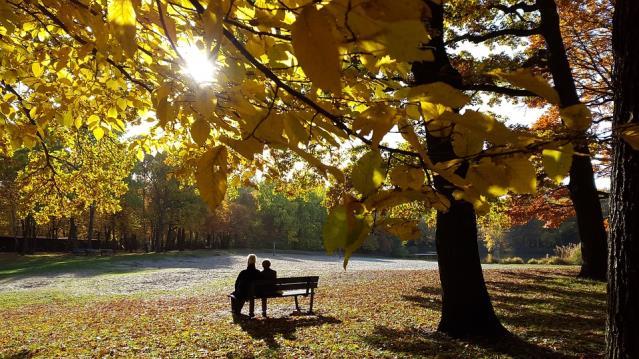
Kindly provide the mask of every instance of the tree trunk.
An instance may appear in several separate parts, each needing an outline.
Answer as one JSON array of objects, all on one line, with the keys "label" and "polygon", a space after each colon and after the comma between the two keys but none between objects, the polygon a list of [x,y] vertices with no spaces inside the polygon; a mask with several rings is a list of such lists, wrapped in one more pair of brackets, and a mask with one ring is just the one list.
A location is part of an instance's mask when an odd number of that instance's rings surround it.
[{"label": "tree trunk", "polygon": [[78,248],[78,246],[77,227],[75,223],[75,218],[71,217],[69,221],[69,234],[68,236],[71,241],[73,250]]},{"label": "tree trunk", "polygon": [[[477,244],[477,232],[475,212],[472,204],[452,199],[452,186],[437,175],[434,186],[451,200],[451,207],[448,212],[438,212],[437,221],[436,240],[440,278],[442,289],[442,314],[438,330],[454,337],[495,336],[507,333],[496,316],[484,281]],[[424,84],[441,81],[458,88],[462,85],[460,73],[450,64],[442,39],[444,14],[443,7],[431,1],[427,1],[432,11],[431,21],[427,24],[433,37],[428,46],[434,47],[435,61],[415,63],[412,68],[415,84]],[[446,161],[455,158],[450,138],[427,137],[427,143],[430,156],[434,162]],[[465,172],[467,166],[462,166],[461,171]]]},{"label": "tree trunk", "polygon": [[[606,281],[607,259],[606,234],[601,206],[594,178],[594,171],[592,165],[587,141],[584,133],[578,133],[579,139],[574,142],[575,154],[572,159],[569,188],[571,198],[576,213],[579,236],[581,242],[583,263],[579,276],[590,279]],[[536,0],[541,16],[541,30],[550,54],[549,61],[554,83],[559,95],[562,109],[580,103],[574,80],[561,34],[559,18],[555,0]]]},{"label": "tree trunk", "polygon": [[95,211],[95,205],[92,203],[89,207],[89,221],[87,233],[88,249],[92,248],[92,240],[94,223]]},{"label": "tree trunk", "polygon": [[16,207],[13,205],[11,207],[11,223],[12,231],[14,242],[14,250],[15,252],[19,252],[18,230],[18,223]]},{"label": "tree trunk", "polygon": [[485,284],[478,253],[477,232],[474,209],[470,203],[463,201],[452,201],[450,211],[437,213],[436,243],[441,284],[442,288],[442,316],[439,324],[438,330],[454,337],[465,337],[482,335],[491,336],[502,334],[507,332],[500,323],[494,312]]},{"label": "tree trunk", "polygon": [[[623,140],[615,138],[613,142],[613,156],[611,197],[611,220],[609,250],[608,316],[606,333],[608,358],[639,358],[639,151],[634,150]],[[615,58],[614,83],[615,89],[615,107],[613,125],[616,134],[623,126],[631,125],[639,126],[639,41],[639,27],[636,22],[639,17],[639,3],[635,0],[617,0],[615,4],[615,12],[613,30],[613,46]]]}]

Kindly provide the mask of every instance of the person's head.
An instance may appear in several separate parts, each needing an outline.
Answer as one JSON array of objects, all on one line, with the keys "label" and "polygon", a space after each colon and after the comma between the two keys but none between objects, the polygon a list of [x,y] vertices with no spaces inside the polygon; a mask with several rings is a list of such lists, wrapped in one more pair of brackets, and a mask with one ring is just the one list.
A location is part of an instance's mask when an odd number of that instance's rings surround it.
[{"label": "person's head", "polygon": [[256,255],[254,254],[249,254],[247,257],[247,266],[255,266],[256,264]]},{"label": "person's head", "polygon": [[271,267],[271,263],[270,260],[267,259],[262,262],[262,267],[265,269],[269,269]]}]

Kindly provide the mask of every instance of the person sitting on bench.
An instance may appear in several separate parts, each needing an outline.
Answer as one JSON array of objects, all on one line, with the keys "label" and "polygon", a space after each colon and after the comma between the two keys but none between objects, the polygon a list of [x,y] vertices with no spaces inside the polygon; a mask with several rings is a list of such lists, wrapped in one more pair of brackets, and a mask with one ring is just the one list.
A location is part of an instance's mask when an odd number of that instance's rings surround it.
[{"label": "person sitting on bench", "polygon": [[[271,262],[267,259],[262,262],[263,269],[260,274],[260,280],[273,280],[277,279],[277,272],[271,268]],[[265,296],[270,296],[276,294],[276,289],[267,287],[263,289]],[[262,308],[263,310],[262,315],[266,318],[266,304],[267,298],[262,298]]]},{"label": "person sitting on bench", "polygon": [[277,273],[275,270],[271,269],[271,264],[270,260],[267,259],[262,262],[263,271],[262,269],[261,274],[261,279],[264,280],[275,280],[277,277]]},{"label": "person sitting on bench", "polygon": [[256,269],[256,256],[253,254],[249,254],[247,258],[247,269],[241,271],[238,276],[235,283],[235,290],[232,294],[231,300],[232,304],[232,313],[235,315],[240,315],[244,304],[249,294],[250,287],[253,281],[260,279],[261,272]]}]

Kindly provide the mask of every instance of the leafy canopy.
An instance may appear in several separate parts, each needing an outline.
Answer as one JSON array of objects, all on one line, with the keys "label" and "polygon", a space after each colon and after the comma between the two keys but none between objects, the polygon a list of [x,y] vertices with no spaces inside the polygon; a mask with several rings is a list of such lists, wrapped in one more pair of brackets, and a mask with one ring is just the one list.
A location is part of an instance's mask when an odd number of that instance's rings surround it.
[{"label": "leafy canopy", "polygon": [[[410,87],[410,63],[433,60],[427,26],[432,11],[422,0],[339,0],[318,3],[307,0],[254,1],[199,0],[43,0],[39,2],[0,0],[0,89],[0,149],[5,156],[24,147],[42,152],[52,178],[59,174],[49,150],[67,136],[89,130],[97,143],[123,136],[132,126],[150,122],[150,131],[132,140],[130,148],[139,160],[152,151],[171,151],[183,160],[178,176],[195,181],[203,198],[212,209],[224,199],[230,177],[247,178],[276,166],[281,153],[293,153],[325,176],[339,191],[341,200],[331,212],[324,232],[327,250],[345,249],[345,264],[353,251],[360,247],[375,223],[375,213],[387,214],[377,225],[407,239],[415,238],[417,221],[392,217],[394,207],[417,202],[425,207],[446,210],[450,199],[435,191],[432,178],[440,176],[456,187],[455,196],[471,202],[479,212],[486,212],[489,200],[510,190],[520,193],[536,191],[535,172],[525,156],[548,147],[547,171],[558,180],[566,175],[570,152],[559,150],[567,142],[514,131],[489,115],[465,109],[471,97],[444,82]],[[557,93],[544,80],[524,71],[501,72],[491,74],[543,97],[551,104],[556,103]],[[458,159],[443,163],[432,163],[424,141],[426,131],[435,136],[452,138]],[[189,62],[185,49],[196,47],[216,67],[215,78],[198,78],[184,72]],[[355,141],[368,149],[354,164],[331,162],[325,153],[339,150]],[[382,140],[393,130],[400,133],[404,142],[389,145]],[[577,127],[583,127],[580,108],[567,114]],[[455,172],[464,161],[471,162],[470,171],[463,177]]]}]

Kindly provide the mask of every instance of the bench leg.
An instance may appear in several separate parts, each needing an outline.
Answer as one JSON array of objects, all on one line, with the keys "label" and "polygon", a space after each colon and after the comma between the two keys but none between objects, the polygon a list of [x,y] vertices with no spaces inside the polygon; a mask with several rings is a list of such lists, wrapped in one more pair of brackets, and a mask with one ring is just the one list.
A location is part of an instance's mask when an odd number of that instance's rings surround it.
[{"label": "bench leg", "polygon": [[309,310],[308,312],[309,314],[313,314],[313,307],[314,295],[314,291],[315,290],[311,289],[310,300]]},{"label": "bench leg", "polygon": [[254,298],[252,298],[250,299],[249,308],[249,317],[253,318],[255,316],[254,313],[254,306],[255,302]]},{"label": "bench leg", "polygon": [[262,313],[263,317],[266,317],[267,315],[267,298],[262,298]]},{"label": "bench leg", "polygon": [[299,313],[300,311],[300,309],[298,301],[298,296],[294,296],[295,303],[296,309]]}]

